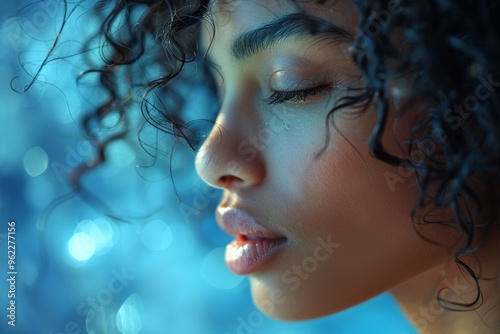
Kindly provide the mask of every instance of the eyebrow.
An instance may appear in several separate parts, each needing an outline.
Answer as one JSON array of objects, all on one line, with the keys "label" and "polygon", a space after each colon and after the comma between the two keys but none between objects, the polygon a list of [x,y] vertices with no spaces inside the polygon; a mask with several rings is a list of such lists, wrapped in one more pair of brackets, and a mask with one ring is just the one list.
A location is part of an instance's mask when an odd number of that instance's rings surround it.
[{"label": "eyebrow", "polygon": [[273,21],[255,29],[240,35],[233,41],[231,48],[232,55],[236,60],[241,61],[263,50],[270,48],[291,38],[300,37],[311,37],[318,38],[325,37],[339,42],[344,41],[350,42],[354,40],[354,36],[344,29],[330,22],[302,13],[295,13],[283,16]]}]

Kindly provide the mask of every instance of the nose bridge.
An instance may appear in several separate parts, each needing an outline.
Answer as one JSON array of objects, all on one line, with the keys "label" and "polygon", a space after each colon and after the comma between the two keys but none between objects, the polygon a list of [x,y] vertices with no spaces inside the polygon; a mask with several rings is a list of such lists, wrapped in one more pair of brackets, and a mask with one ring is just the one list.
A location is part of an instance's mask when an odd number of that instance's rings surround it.
[{"label": "nose bridge", "polygon": [[261,152],[254,148],[252,153],[251,160],[245,152],[251,149],[248,145],[250,136],[256,133],[259,122],[254,113],[246,112],[242,106],[238,107],[238,101],[233,101],[233,103],[226,103],[222,107],[215,123],[209,135],[200,149],[196,157],[196,168],[198,173],[209,185],[220,188],[228,188],[234,186],[237,182],[241,186],[248,186],[255,185],[261,182],[265,176],[265,169],[264,160]]}]

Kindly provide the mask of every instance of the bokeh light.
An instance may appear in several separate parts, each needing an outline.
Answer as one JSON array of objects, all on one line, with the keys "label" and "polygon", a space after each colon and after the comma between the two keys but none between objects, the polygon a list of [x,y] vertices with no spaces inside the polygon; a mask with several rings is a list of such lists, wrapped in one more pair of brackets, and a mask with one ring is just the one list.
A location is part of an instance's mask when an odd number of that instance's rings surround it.
[{"label": "bokeh light", "polygon": [[87,334],[120,334],[116,326],[116,316],[117,312],[113,310],[113,308],[108,305],[102,306],[102,304],[98,311],[89,312],[86,317],[85,325]]},{"label": "bokeh light", "polygon": [[71,237],[68,243],[68,249],[70,253],[73,258],[79,261],[86,261],[94,255],[95,251],[95,245],[94,241],[87,233],[83,232],[78,232]]},{"label": "bokeh light", "polygon": [[84,220],[78,224],[75,230],[76,233],[85,233],[93,243],[95,248],[94,255],[102,255],[107,253],[111,249],[118,238],[119,233],[117,228],[114,223],[106,218],[102,217],[94,220]]},{"label": "bokeh light", "polygon": [[116,322],[118,330],[123,334],[139,334],[142,328],[142,323],[140,314],[139,310],[141,309],[142,304],[142,300],[138,294],[133,294],[127,298],[120,308],[116,316]]},{"label": "bokeh light", "polygon": [[43,173],[47,169],[48,165],[48,157],[46,152],[40,146],[35,146],[27,151],[24,156],[23,163],[26,173],[31,176],[37,176]]},{"label": "bokeh light", "polygon": [[85,261],[96,255],[103,255],[110,251],[113,246],[119,239],[119,231],[115,224],[105,217],[101,217],[94,220],[87,219],[80,222],[75,229],[74,233],[68,243],[68,249],[71,256],[78,261]]}]

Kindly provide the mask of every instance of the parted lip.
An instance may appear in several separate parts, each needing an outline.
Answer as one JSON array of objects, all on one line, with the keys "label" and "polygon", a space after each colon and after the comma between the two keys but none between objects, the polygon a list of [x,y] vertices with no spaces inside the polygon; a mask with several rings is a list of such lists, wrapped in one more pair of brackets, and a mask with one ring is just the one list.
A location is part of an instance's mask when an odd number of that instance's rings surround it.
[{"label": "parted lip", "polygon": [[221,207],[219,206],[216,211],[216,219],[219,226],[222,230],[231,235],[248,238],[269,239],[285,239],[286,237],[278,233],[271,230],[260,223],[252,216],[243,210],[233,207]]}]

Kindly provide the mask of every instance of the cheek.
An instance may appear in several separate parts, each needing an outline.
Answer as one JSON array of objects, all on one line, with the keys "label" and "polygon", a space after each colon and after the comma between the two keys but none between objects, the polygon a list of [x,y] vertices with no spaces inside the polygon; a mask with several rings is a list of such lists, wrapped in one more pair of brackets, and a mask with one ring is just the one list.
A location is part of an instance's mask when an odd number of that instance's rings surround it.
[{"label": "cheek", "polygon": [[310,216],[312,211],[315,219],[310,230],[315,235],[319,231],[332,233],[337,241],[343,244],[349,258],[361,261],[370,253],[370,260],[385,261],[384,257],[396,251],[402,251],[420,240],[413,229],[410,220],[410,212],[418,197],[418,190],[413,180],[409,179],[397,189],[393,191],[387,182],[386,177],[387,173],[394,173],[393,169],[377,161],[359,146],[360,157],[348,143],[339,143],[336,148],[326,153],[321,160],[311,166],[308,180],[303,183],[304,204],[307,208]]},{"label": "cheek", "polygon": [[[418,197],[418,189],[413,178],[409,177],[394,190],[385,178],[390,173],[397,173],[397,168],[388,166],[371,157],[363,140],[366,136],[362,128],[343,124],[343,128],[358,129],[350,132],[344,131],[342,136],[337,132],[332,132],[332,142],[321,156],[315,159],[315,154],[324,144],[324,133],[306,131],[305,137],[293,139],[293,151],[275,151],[282,165],[275,165],[276,175],[287,175],[280,179],[281,193],[286,199],[287,212],[284,217],[291,236],[292,250],[284,256],[278,268],[265,275],[252,277],[252,291],[257,305],[265,312],[269,309],[269,296],[282,292],[287,302],[274,307],[271,315],[278,318],[295,320],[321,316],[347,308],[377,295],[438,264],[441,252],[419,237],[413,228],[410,219],[410,212]],[[330,244],[330,252],[324,246]],[[358,119],[345,122],[359,122]],[[318,150],[312,151],[315,146]]]},{"label": "cheek", "polygon": [[[386,179],[387,173],[394,173],[393,169],[374,159],[363,146],[356,146],[361,156],[342,138],[338,143],[332,150],[325,153],[324,157],[310,168],[307,181],[303,183],[304,217],[309,223],[310,242],[321,235],[332,235],[333,240],[341,245],[337,253],[338,257],[332,260],[333,267],[324,270],[341,270],[343,275],[334,279],[342,286],[348,286],[358,281],[359,290],[366,288],[365,293],[382,292],[374,290],[389,288],[384,284],[391,284],[405,275],[404,271],[409,269],[407,260],[410,256],[416,272],[426,265],[426,256],[419,259],[413,256],[429,247],[414,231],[410,218],[410,212],[418,197],[418,190],[414,181],[410,178],[393,192]],[[388,266],[390,270],[380,270],[381,265]],[[366,282],[366,277],[372,277],[374,281]]]},{"label": "cheek", "polygon": [[[283,139],[277,135],[277,148],[272,154],[274,163],[270,166],[274,184],[297,212],[309,224],[293,232],[303,235],[308,226],[313,225],[317,229],[335,231],[339,229],[345,234],[356,236],[357,240],[368,235],[384,234],[388,230],[415,233],[411,228],[410,213],[418,198],[418,187],[412,175],[404,174],[396,167],[390,166],[373,158],[368,150],[367,139],[375,121],[370,115],[366,114],[358,118],[345,119],[340,116],[334,120],[339,129],[332,127],[330,141],[325,148],[326,137],[325,118],[314,117],[314,121],[307,120],[301,123],[300,128],[289,130],[294,134]],[[397,185],[393,184],[397,176]]]}]

